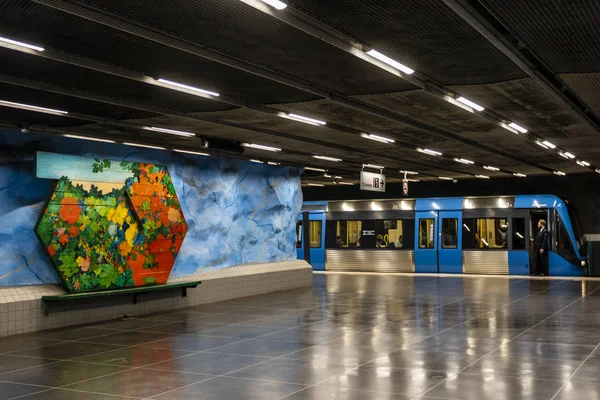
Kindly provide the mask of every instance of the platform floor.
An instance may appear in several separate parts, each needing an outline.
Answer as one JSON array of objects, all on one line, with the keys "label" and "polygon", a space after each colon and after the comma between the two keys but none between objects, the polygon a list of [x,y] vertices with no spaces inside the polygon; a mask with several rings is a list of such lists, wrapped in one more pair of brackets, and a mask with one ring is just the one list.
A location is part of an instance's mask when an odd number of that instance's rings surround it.
[{"label": "platform floor", "polygon": [[87,326],[0,339],[0,399],[105,399],[134,398],[224,400],[314,399],[322,400],[485,399],[502,400],[535,399],[585,400],[600,399],[600,281],[507,279],[490,277],[432,277],[328,274],[314,276],[314,287],[195,307],[180,311]]}]

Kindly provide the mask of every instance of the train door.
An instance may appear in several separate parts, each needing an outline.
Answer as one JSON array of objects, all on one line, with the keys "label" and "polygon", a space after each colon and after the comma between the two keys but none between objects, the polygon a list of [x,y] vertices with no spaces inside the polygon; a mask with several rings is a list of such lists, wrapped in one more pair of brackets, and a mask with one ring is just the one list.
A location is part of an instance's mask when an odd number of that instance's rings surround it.
[{"label": "train door", "polygon": [[438,242],[437,246],[438,256],[438,269],[440,273],[462,273],[462,212],[458,211],[440,211],[438,218]]},{"label": "train door", "polygon": [[314,270],[325,270],[325,212],[308,212],[308,229],[305,229],[303,215],[301,214],[297,222],[296,231],[296,236],[297,240],[296,245],[298,259],[305,259],[305,246],[309,246],[310,257],[309,261]]},{"label": "train door", "polygon": [[[529,258],[530,272],[535,271],[536,263],[535,245],[535,241],[536,237],[539,232],[538,221],[544,219],[547,223],[546,228],[550,231],[551,228],[549,222],[548,213],[548,209],[531,209],[529,213],[529,223],[530,221],[529,230],[530,235],[529,238]],[[544,268],[544,274],[548,276],[548,255],[542,258],[545,265]]]},{"label": "train door", "polygon": [[438,222],[439,212],[433,211],[419,211],[415,213],[415,250],[414,254],[415,272],[422,273],[435,273],[439,272],[438,267],[438,254],[437,249],[438,239],[436,234]]}]

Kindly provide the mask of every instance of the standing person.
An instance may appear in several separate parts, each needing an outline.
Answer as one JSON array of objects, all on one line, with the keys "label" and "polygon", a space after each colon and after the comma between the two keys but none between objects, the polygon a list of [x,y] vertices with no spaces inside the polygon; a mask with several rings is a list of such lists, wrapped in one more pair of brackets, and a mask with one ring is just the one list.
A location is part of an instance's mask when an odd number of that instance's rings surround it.
[{"label": "standing person", "polygon": [[541,218],[538,222],[538,227],[539,231],[535,239],[534,247],[535,255],[535,267],[534,272],[530,275],[544,276],[545,265],[544,260],[546,259],[549,246],[548,240],[549,236],[546,227],[546,221]]}]

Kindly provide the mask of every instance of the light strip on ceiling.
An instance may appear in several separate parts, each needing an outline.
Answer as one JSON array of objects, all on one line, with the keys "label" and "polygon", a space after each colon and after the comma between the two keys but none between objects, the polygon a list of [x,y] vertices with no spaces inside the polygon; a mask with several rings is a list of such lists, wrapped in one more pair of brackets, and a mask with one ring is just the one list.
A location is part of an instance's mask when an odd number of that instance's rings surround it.
[{"label": "light strip on ceiling", "polygon": [[388,144],[392,143],[396,142],[394,141],[396,140],[385,137],[377,135],[365,133],[361,133],[360,136],[364,138]]},{"label": "light strip on ceiling", "polygon": [[461,96],[456,99],[456,100],[478,111],[483,111],[485,108],[472,101]]},{"label": "light strip on ceiling", "polygon": [[0,106],[4,106],[14,108],[44,113],[56,115],[67,115],[69,112],[55,109],[53,109],[25,104],[12,102],[8,101],[0,100]]},{"label": "light strip on ceiling", "polygon": [[432,150],[428,149],[417,148],[417,151],[422,153],[434,156],[441,156],[442,154],[443,153]]},{"label": "light strip on ceiling", "polygon": [[282,150],[279,148],[268,146],[256,144],[246,143],[242,143],[242,146],[256,149],[274,152],[278,152]]},{"label": "light strip on ceiling", "polygon": [[474,162],[470,160],[461,158],[454,158],[454,161],[460,163],[470,165],[474,164]]},{"label": "light strip on ceiling", "polygon": [[277,9],[278,10],[282,10],[286,8],[287,6],[287,4],[282,2],[278,0],[260,0],[263,2]]},{"label": "light strip on ceiling", "polygon": [[599,174],[600,174],[600,169],[595,169],[595,172]]},{"label": "light strip on ceiling", "polygon": [[483,179],[490,179],[490,177],[485,175],[475,175],[476,178]]},{"label": "light strip on ceiling", "polygon": [[266,163],[269,165],[280,165],[280,163],[270,161]]},{"label": "light strip on ceiling", "polygon": [[220,96],[219,93],[214,92],[199,88],[187,85],[172,81],[160,78],[157,81],[165,84],[171,86],[178,88],[200,93],[217,97]]},{"label": "light strip on ceiling", "polygon": [[348,182],[337,182],[337,184],[342,185],[346,185],[351,186],[349,185],[354,185],[354,183]]},{"label": "light strip on ceiling", "polygon": [[535,143],[539,146],[545,149],[549,149],[549,146],[548,146],[542,142],[538,140],[536,140]]},{"label": "light strip on ceiling", "polygon": [[151,149],[163,150],[167,150],[166,148],[158,146],[155,146],[142,144],[127,142],[122,143],[129,146],[148,148]]},{"label": "light strip on ceiling", "polygon": [[558,171],[554,171],[554,174],[561,176],[565,176],[566,174],[564,172]]},{"label": "light strip on ceiling", "polygon": [[454,180],[454,179],[450,177],[446,177],[440,176],[439,179],[442,180],[446,180],[451,181],[449,180]]},{"label": "light strip on ceiling", "polygon": [[94,141],[99,142],[112,143],[116,143],[116,141],[91,137],[83,136],[68,134],[64,134],[63,137],[71,138],[76,139]]},{"label": "light strip on ceiling", "polygon": [[303,116],[296,114],[290,113],[286,115],[286,118],[316,126],[322,126],[326,125],[326,122],[308,117]]},{"label": "light strip on ceiling", "polygon": [[513,122],[511,122],[508,126],[522,133],[527,133],[528,131],[528,130]]},{"label": "light strip on ceiling", "polygon": [[523,178],[527,177],[527,175],[520,173],[513,173],[514,176]]},{"label": "light strip on ceiling", "polygon": [[562,157],[568,159],[574,159],[575,157],[576,156],[568,152],[559,152],[558,154]]},{"label": "light strip on ceiling", "polygon": [[10,39],[4,37],[0,37],[0,42],[3,42],[11,44],[18,46],[23,47],[41,52],[43,52],[45,48],[38,46],[37,46],[22,42]]},{"label": "light strip on ceiling", "polygon": [[182,131],[163,128],[155,127],[146,127],[142,128],[146,130],[152,131],[171,134],[181,136],[191,137],[196,135],[194,133]]},{"label": "light strip on ceiling", "polygon": [[206,156],[210,156],[210,154],[199,152],[189,151],[187,150],[175,149],[172,151],[180,153],[184,153],[193,155]]},{"label": "light strip on ceiling", "polygon": [[499,171],[500,169],[496,167],[490,166],[486,166],[488,165],[482,167],[484,168],[484,169],[492,171]]},{"label": "light strip on ceiling", "polygon": [[314,158],[327,161],[336,162],[340,162],[343,160],[341,159],[332,157],[316,155],[313,155],[313,159]]},{"label": "light strip on ceiling", "polygon": [[327,170],[325,169],[310,167],[306,167],[303,169],[307,170],[321,172],[327,172]]},{"label": "light strip on ceiling", "polygon": [[590,163],[586,161],[580,160],[579,161],[578,159],[577,164],[583,167],[589,167],[590,165]]},{"label": "light strip on ceiling", "polygon": [[542,144],[543,144],[547,147],[551,149],[555,149],[556,147],[557,146],[552,143],[548,141],[543,141]]},{"label": "light strip on ceiling", "polygon": [[325,173],[323,176],[326,178],[331,178],[333,177],[329,174]]},{"label": "light strip on ceiling", "polygon": [[309,183],[308,186],[320,187],[324,187],[326,185],[321,184]]},{"label": "light strip on ceiling", "polygon": [[414,73],[414,70],[396,61],[377,51],[373,49],[365,53],[368,55],[391,66],[396,69],[409,75]]},{"label": "light strip on ceiling", "polygon": [[363,164],[363,168],[379,169],[383,169],[385,168],[384,166],[369,164]]},{"label": "light strip on ceiling", "polygon": [[250,159],[249,161],[254,163],[258,163],[263,164],[263,162],[259,160],[254,159]]}]

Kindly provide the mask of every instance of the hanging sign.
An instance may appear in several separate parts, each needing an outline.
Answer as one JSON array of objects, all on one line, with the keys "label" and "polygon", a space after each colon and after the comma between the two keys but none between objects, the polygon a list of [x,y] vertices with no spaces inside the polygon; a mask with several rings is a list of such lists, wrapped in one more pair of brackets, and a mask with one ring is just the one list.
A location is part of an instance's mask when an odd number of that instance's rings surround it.
[{"label": "hanging sign", "polygon": [[361,190],[381,192],[385,192],[385,176],[381,174],[372,173],[363,171],[361,171],[360,180],[360,188]]},{"label": "hanging sign", "polygon": [[408,196],[408,183],[407,181],[403,181],[403,196]]}]

